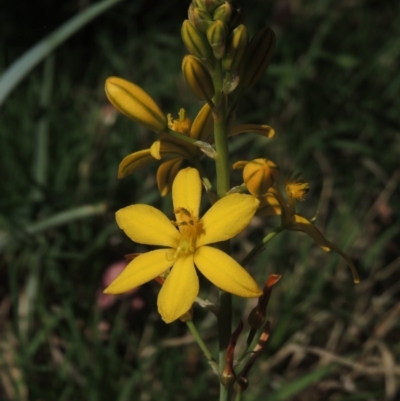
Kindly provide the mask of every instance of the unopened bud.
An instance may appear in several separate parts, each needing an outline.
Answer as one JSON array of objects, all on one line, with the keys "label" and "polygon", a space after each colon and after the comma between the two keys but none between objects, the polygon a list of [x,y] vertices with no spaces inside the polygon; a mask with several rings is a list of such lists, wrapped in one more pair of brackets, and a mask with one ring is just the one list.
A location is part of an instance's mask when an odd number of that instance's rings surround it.
[{"label": "unopened bud", "polygon": [[212,54],[212,50],[204,34],[199,31],[190,20],[185,20],[182,25],[181,34],[182,39],[186,47],[191,54],[202,59],[207,59]]},{"label": "unopened bud", "polygon": [[214,22],[211,15],[210,15],[205,11],[204,11],[199,8],[195,7],[191,4],[188,11],[188,15],[189,19],[196,27],[200,32],[205,33],[208,27]]},{"label": "unopened bud", "polygon": [[225,2],[225,0],[195,0],[196,5],[201,9],[209,13],[211,13],[219,6]]},{"label": "unopened bud", "polygon": [[228,42],[225,54],[222,60],[222,65],[225,70],[230,71],[234,71],[238,69],[243,58],[246,48],[248,41],[248,34],[247,29],[245,25],[241,24],[233,31]]},{"label": "unopened bud", "polygon": [[193,121],[190,132],[190,136],[194,139],[201,141],[206,141],[211,133],[213,128],[214,122],[210,106],[206,103],[200,110],[197,115]]},{"label": "unopened bud", "polygon": [[208,41],[211,46],[215,58],[220,59],[224,56],[225,52],[226,41],[228,33],[228,29],[227,25],[223,22],[218,20],[213,23],[213,24],[209,26],[206,33]]},{"label": "unopened bud", "polygon": [[214,95],[214,87],[212,79],[209,72],[208,72],[207,68],[201,60],[194,56],[188,55],[183,58],[182,66],[182,70],[186,81],[188,85],[197,98],[200,100],[211,102],[211,99]]},{"label": "unopened bud", "polygon": [[105,91],[108,99],[117,110],[129,118],[141,125],[157,133],[164,131],[167,126],[167,118],[153,99],[140,87],[124,79],[116,77],[110,77],[106,79],[105,87]]},{"label": "unopened bud", "polygon": [[246,51],[243,57],[243,62],[241,66],[240,79],[240,86],[243,88],[247,88],[251,87],[259,80],[266,69],[272,57],[275,45],[275,34],[268,26],[256,33],[250,41],[246,49]]},{"label": "unopened bud", "polygon": [[221,5],[218,8],[217,7],[213,13],[213,18],[216,22],[216,20],[220,20],[225,23],[229,23],[230,20],[232,15],[233,9],[232,5],[226,2],[225,3]]}]

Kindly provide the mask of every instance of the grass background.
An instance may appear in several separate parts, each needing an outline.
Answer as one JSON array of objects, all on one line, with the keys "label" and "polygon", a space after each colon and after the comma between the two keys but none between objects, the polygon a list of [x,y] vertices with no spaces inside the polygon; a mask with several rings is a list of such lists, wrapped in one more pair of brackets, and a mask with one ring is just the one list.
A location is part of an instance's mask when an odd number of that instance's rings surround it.
[{"label": "grass background", "polygon": [[[0,400],[204,400],[217,398],[218,384],[183,324],[164,325],[154,309],[158,286],[151,282],[104,310],[96,304],[105,270],[125,254],[145,250],[133,244],[116,228],[114,210],[132,203],[146,202],[168,210],[170,199],[161,200],[155,189],[155,167],[120,181],[116,177],[118,162],[130,152],[150,146],[155,136],[121,116],[114,116],[103,91],[104,79],[112,74],[137,82],[153,96],[166,112],[176,113],[183,106],[193,115],[200,106],[185,86],[179,68],[185,51],[178,34],[189,4],[177,0],[121,2],[75,34],[27,76],[0,108],[0,160],[1,172],[0,223]],[[325,254],[300,233],[280,234],[250,268],[261,284],[270,272],[284,275],[274,289],[268,312],[272,327],[272,338],[251,374],[245,401],[394,400],[399,399],[399,294],[400,290],[399,225],[400,136],[399,132],[400,86],[399,64],[400,48],[399,2],[393,1],[357,0],[290,0],[273,1],[249,0],[245,3],[246,23],[251,33],[268,23],[278,36],[275,57],[261,82],[244,96],[238,111],[239,121],[271,124],[278,134],[269,142],[247,134],[232,141],[232,161],[255,157],[270,157],[285,171],[301,171],[312,187],[306,201],[300,205],[301,212],[310,217],[318,210],[317,227],[353,257],[363,281],[354,287],[348,270],[336,255]],[[83,10],[91,2],[67,0],[60,3],[40,0],[22,5],[12,1],[1,9],[0,68],[4,72],[14,60],[69,18]],[[216,337],[214,318],[196,308],[196,321],[211,347]],[[274,227],[274,222],[255,221],[256,236]],[[252,303],[237,302],[236,321],[250,310]],[[242,236],[237,254],[250,249],[250,241]],[[203,296],[215,300],[215,290],[203,285]]]}]

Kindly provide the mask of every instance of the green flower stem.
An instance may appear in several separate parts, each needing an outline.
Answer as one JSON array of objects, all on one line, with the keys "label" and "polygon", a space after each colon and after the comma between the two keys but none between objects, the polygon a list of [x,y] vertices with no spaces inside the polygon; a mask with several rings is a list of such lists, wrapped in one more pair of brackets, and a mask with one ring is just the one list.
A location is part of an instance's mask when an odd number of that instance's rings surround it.
[{"label": "green flower stem", "polygon": [[213,111],[214,125],[214,131],[215,145],[217,154],[216,159],[217,191],[219,197],[224,197],[230,188],[230,177],[229,154],[227,134],[227,115],[226,98],[222,91],[222,87],[223,83],[222,76],[221,62],[218,61],[212,75],[213,75],[213,80],[215,91],[213,102],[216,106]]},{"label": "green flower stem", "polygon": [[187,325],[191,333],[196,341],[203,352],[209,363],[215,372],[218,374],[218,367],[217,363],[208,349],[206,345],[200,336],[198,331],[192,320],[186,322]]},{"label": "green flower stem", "polygon": [[241,391],[237,391],[235,399],[235,401],[241,401],[242,396],[242,392]]},{"label": "green flower stem", "polygon": [[[221,375],[225,368],[226,362],[226,351],[229,344],[231,335],[232,327],[232,295],[224,291],[220,290],[219,295],[219,308],[220,306],[218,321],[219,349],[219,371]],[[232,385],[226,388],[221,382],[220,387],[220,401],[226,401],[230,400],[232,392]]]},{"label": "green flower stem", "polygon": [[250,253],[246,255],[246,257],[242,260],[241,265],[244,266],[265,247],[266,244],[282,231],[286,228],[282,226],[279,226],[272,231],[259,242],[250,252]]},{"label": "green flower stem", "polygon": [[[215,94],[212,100],[215,105],[213,109],[215,146],[217,154],[215,159],[216,165],[217,187],[217,193],[220,198],[224,197],[230,188],[230,180],[229,155],[227,131],[227,111],[226,98],[222,91],[223,82],[221,62],[218,59],[212,71],[212,76],[215,90]],[[232,328],[232,295],[224,291],[220,291],[219,296],[219,313],[218,324],[219,346],[219,371],[221,375],[226,365],[226,351],[229,344]],[[232,386],[225,387],[221,382],[220,387],[220,401],[230,401],[232,393]],[[227,241],[221,244],[221,249],[228,254],[230,254],[230,243]]]}]

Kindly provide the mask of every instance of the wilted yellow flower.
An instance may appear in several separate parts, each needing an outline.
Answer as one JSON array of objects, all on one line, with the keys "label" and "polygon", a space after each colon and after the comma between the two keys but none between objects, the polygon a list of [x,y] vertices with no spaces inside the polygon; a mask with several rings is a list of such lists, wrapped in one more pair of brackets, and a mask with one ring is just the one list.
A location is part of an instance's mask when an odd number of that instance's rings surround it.
[{"label": "wilted yellow flower", "polygon": [[148,205],[133,205],[119,210],[116,214],[117,224],[133,241],[143,244],[166,247],[142,254],[135,258],[104,292],[114,294],[122,293],[162,275],[166,278],[158,297],[158,309],[164,321],[169,323],[177,319],[190,309],[199,291],[199,282],[196,272],[195,265],[203,275],[215,285],[223,290],[242,297],[259,297],[262,293],[253,278],[230,256],[218,249],[208,246],[210,244],[227,240],[235,236],[248,225],[257,209],[259,201],[250,195],[232,194],[217,201],[200,220],[199,213],[201,197],[201,182],[198,170],[188,167],[179,172],[173,184],[172,196],[176,221],[172,222],[160,210]]},{"label": "wilted yellow flower", "polygon": [[243,168],[243,179],[247,188],[251,194],[257,197],[266,195],[269,188],[273,186],[277,180],[279,175],[279,168],[275,163],[267,159],[259,158],[251,161],[238,161],[233,165],[233,169]]},{"label": "wilted yellow flower", "polygon": [[289,178],[285,182],[285,186],[286,198],[277,185],[269,189],[267,195],[260,198],[260,205],[257,214],[266,216],[281,215],[282,226],[291,231],[300,231],[305,233],[314,240],[316,244],[320,246],[325,252],[335,251],[344,258],[352,272],[354,283],[361,282],[358,273],[350,257],[335,245],[325,238],[321,232],[314,226],[310,220],[296,212],[296,201],[303,201],[309,188],[309,184],[300,178],[300,174]]}]

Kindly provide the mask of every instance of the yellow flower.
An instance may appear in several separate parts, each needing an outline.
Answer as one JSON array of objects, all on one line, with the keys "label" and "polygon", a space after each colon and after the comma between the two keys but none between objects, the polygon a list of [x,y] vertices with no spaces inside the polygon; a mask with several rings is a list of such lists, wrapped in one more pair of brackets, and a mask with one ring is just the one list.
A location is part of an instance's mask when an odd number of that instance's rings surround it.
[{"label": "yellow flower", "polygon": [[321,232],[308,219],[296,212],[296,201],[303,201],[309,188],[308,183],[300,179],[300,174],[289,178],[285,182],[286,198],[282,193],[278,186],[276,185],[269,189],[267,195],[260,199],[260,205],[257,214],[266,216],[281,215],[282,226],[291,231],[300,231],[305,233],[314,240],[316,244],[320,246],[325,252],[335,251],[344,258],[352,272],[354,282],[359,283],[360,279],[357,271],[350,257],[335,245],[325,238]]},{"label": "yellow flower", "polygon": [[[181,167],[183,160],[190,160],[199,159],[202,154],[200,148],[188,142],[183,141],[168,134],[161,134],[158,139],[154,142],[150,148],[135,152],[125,157],[120,164],[118,174],[118,178],[123,178],[157,160],[163,160],[158,169],[157,174],[157,182],[160,193],[164,196],[169,193],[172,187],[172,183]],[[212,132],[213,124],[213,120],[211,110],[207,103],[201,109],[192,123],[187,117],[182,108],[179,114],[179,119],[173,119],[169,113],[168,117],[168,125],[170,129],[197,141],[206,141]]]},{"label": "yellow flower", "polygon": [[[123,178],[131,174],[157,160],[163,160],[157,171],[157,182],[159,190],[162,196],[167,195],[171,190],[173,181],[181,167],[183,160],[198,160],[203,154],[200,147],[175,137],[169,134],[162,133],[149,149],[145,149],[128,155],[120,162],[118,173],[118,178]],[[213,142],[211,135],[213,128],[213,118],[211,110],[207,102],[201,109],[192,123],[186,116],[182,108],[179,114],[179,119],[173,119],[169,113],[168,118],[168,126],[171,130],[191,138],[196,141],[205,142]],[[230,137],[245,132],[254,133],[269,138],[275,136],[275,132],[269,125],[245,124],[241,124],[231,128],[228,135]]]},{"label": "yellow flower", "polygon": [[167,247],[155,250],[140,255],[132,261],[104,292],[114,294],[125,292],[161,275],[166,277],[158,297],[158,309],[164,321],[169,323],[177,319],[190,309],[199,291],[199,283],[195,267],[212,283],[223,290],[242,297],[258,297],[262,293],[253,279],[238,263],[225,253],[207,245],[227,240],[235,236],[248,225],[257,209],[259,201],[250,195],[232,194],[221,199],[212,206],[200,220],[199,211],[201,196],[201,182],[198,170],[187,167],[179,172],[173,184],[172,195],[176,222],[171,222],[160,210],[148,205],[133,205],[119,210],[116,214],[117,224],[133,241],[143,244]]}]

